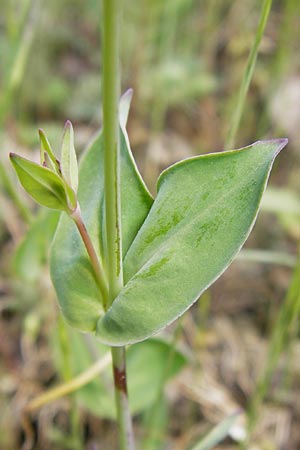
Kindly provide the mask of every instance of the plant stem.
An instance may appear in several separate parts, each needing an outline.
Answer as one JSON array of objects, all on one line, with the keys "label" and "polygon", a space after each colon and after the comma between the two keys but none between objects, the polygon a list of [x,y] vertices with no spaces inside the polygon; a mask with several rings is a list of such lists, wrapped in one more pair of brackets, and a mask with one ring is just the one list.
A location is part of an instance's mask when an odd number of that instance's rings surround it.
[{"label": "plant stem", "polygon": [[91,262],[94,272],[96,281],[98,285],[102,295],[103,299],[103,305],[104,309],[107,309],[108,291],[106,281],[105,273],[100,262],[98,257],[95,251],[93,244],[86,228],[82,218],[79,206],[78,206],[74,213],[70,216],[74,221],[81,236],[85,246]]},{"label": "plant stem", "polygon": [[125,347],[112,347],[111,350],[113,365],[113,371],[115,390],[115,398],[117,417],[119,429],[119,440],[120,450],[134,450],[135,447],[131,415],[129,408],[127,385]]},{"label": "plant stem", "polygon": [[120,94],[119,63],[118,58],[119,48],[119,11],[120,1],[116,0],[103,0],[103,131],[105,147],[104,161],[105,171],[105,203],[107,238],[107,256],[108,272],[109,294],[109,307],[120,291],[123,284],[122,261],[121,238],[120,207],[120,196],[119,187],[120,183],[119,164],[119,132],[118,109],[119,98]]},{"label": "plant stem", "polygon": [[[102,36],[103,74],[103,131],[105,147],[104,152],[104,169],[106,231],[108,279],[109,290],[108,295],[108,308],[113,303],[123,286],[121,219],[119,151],[120,152],[118,108],[120,92],[119,45],[119,17],[121,6],[121,0],[103,0],[103,32]],[[116,405],[119,430],[119,438],[120,450],[134,450],[134,442],[132,425],[127,392],[125,352],[125,347],[111,348],[112,355]]]},{"label": "plant stem", "polygon": [[272,3],[272,0],[264,0],[262,6],[260,18],[254,41],[250,52],[245,70],[240,88],[236,105],[230,120],[229,132],[226,140],[225,147],[229,149],[233,148],[235,144],[235,140],[238,129],[241,119],[243,111],[245,101],[251,81],[253,76],[260,43],[264,33],[265,28],[269,15]]}]

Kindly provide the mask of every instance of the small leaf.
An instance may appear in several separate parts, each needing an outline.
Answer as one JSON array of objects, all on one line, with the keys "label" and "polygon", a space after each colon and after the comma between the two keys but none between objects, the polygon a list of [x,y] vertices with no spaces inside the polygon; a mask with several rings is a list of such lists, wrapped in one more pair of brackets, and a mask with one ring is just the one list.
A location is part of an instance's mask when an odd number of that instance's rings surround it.
[{"label": "small leaf", "polygon": [[53,162],[49,156],[50,155],[46,152],[44,152],[44,159],[42,164],[43,166],[48,168],[55,173],[57,173],[58,175],[57,167]]},{"label": "small leaf", "polygon": [[62,174],[65,180],[73,190],[76,194],[78,187],[78,167],[76,154],[74,144],[74,131],[71,122],[67,120],[65,127],[61,155],[61,168]]},{"label": "small leaf", "polygon": [[52,164],[48,162],[47,166],[49,167],[51,166],[55,172],[59,175],[60,174],[60,170],[59,163],[54,154],[51,147],[49,142],[43,130],[39,128],[40,148],[40,162],[42,166],[45,161],[47,163],[46,158],[47,160],[47,154],[49,159],[50,159]]},{"label": "small leaf", "polygon": [[203,438],[197,444],[193,446],[190,450],[213,450],[217,444],[218,444],[227,437],[230,431],[237,419],[240,413],[236,413],[226,418],[219,424],[214,428]]},{"label": "small leaf", "polygon": [[125,257],[124,264],[124,276],[126,284],[106,314],[98,320],[97,335],[104,343],[111,345],[124,345],[142,340],[161,330],[185,312],[198,298],[225,270],[238,252],[250,233],[257,215],[259,206],[275,156],[287,143],[286,138],[276,140],[258,142],[248,147],[238,150],[199,156],[178,163],[163,172],[158,181],[158,195],[147,217]]},{"label": "small leaf", "polygon": [[69,210],[67,197],[64,184],[60,177],[49,169],[45,167],[41,166],[18,155],[11,153],[10,156],[11,161],[15,169],[21,184],[28,194],[37,202],[42,205],[52,209],[62,210],[68,212]]}]

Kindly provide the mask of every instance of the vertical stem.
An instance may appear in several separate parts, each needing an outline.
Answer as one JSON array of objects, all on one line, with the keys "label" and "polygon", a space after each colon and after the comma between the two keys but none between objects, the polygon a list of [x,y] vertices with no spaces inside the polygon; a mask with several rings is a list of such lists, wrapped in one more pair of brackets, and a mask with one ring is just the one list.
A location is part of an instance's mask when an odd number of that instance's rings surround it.
[{"label": "vertical stem", "polygon": [[[118,108],[120,85],[119,54],[119,15],[121,7],[121,0],[103,0],[103,32],[102,36],[103,72],[103,132],[105,145],[104,152],[104,164],[105,172],[104,176],[105,192],[106,234],[107,247],[106,252],[109,290],[108,297],[108,307],[113,303],[123,286],[122,250],[120,202],[119,133]],[[125,347],[111,348],[113,367],[117,416],[119,431],[120,450],[134,450],[133,432],[127,392],[125,352]]]},{"label": "vertical stem", "polygon": [[119,440],[120,450],[134,450],[135,447],[131,415],[130,412],[128,399],[127,384],[125,347],[112,347],[111,349],[113,366],[113,371],[115,390],[115,398],[117,418],[119,429]]},{"label": "vertical stem", "polygon": [[234,111],[230,120],[230,125],[228,134],[225,145],[225,148],[232,148],[234,145],[236,136],[241,119],[246,98],[251,81],[253,76],[260,43],[264,33],[265,28],[269,15],[272,3],[272,0],[264,0],[262,6],[260,18],[254,41],[250,52],[245,70],[240,88],[236,105]]},{"label": "vertical stem", "polygon": [[121,238],[120,207],[120,196],[119,187],[120,183],[119,164],[119,138],[118,105],[120,93],[119,60],[118,61],[119,47],[119,18],[120,0],[103,0],[103,92],[103,130],[105,150],[104,160],[105,172],[105,203],[107,238],[107,259],[109,290],[109,307],[118,294],[122,287],[123,282],[122,263]]}]

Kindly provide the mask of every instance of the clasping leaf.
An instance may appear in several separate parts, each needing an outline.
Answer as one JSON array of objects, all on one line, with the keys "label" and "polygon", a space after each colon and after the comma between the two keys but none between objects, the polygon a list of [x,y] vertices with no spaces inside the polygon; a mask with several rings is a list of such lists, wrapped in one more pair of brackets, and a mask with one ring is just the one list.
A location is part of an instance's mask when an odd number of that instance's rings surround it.
[{"label": "clasping leaf", "polygon": [[[182,315],[225,270],[242,247],[254,224],[274,159],[288,141],[284,139],[258,142],[242,149],[198,156],[184,160],[170,167],[161,174],[158,181],[158,193],[154,203],[138,171],[131,153],[127,133],[125,128],[131,96],[130,90],[121,100],[120,111],[120,182],[124,287],[107,311],[103,309],[99,289],[94,279],[91,265],[77,229],[67,217],[61,217],[53,244],[51,255],[51,275],[64,316],[71,325],[84,331],[94,332],[103,343],[114,346],[120,346],[141,341],[158,332]],[[84,221],[97,255],[106,270],[105,255],[104,184],[104,145],[101,133],[86,153],[80,165],[78,196]],[[72,167],[74,160],[71,126],[67,126],[63,148],[62,180],[72,189],[76,189],[76,173]]]},{"label": "clasping leaf", "polygon": [[199,156],[182,161],[172,166],[162,173],[158,181],[158,194],[148,215],[124,258],[124,270],[125,286],[108,311],[99,319],[96,334],[105,343],[118,346],[143,340],[164,328],[185,312],[199,297],[227,268],[246,240],[254,224],[260,203],[274,159],[287,142],[286,138],[270,141],[261,141],[242,149]]},{"label": "clasping leaf", "polygon": [[[95,331],[99,318],[103,313],[101,295],[95,281],[89,259],[74,223],[62,214],[52,246],[50,263],[52,280],[54,285],[62,312],[69,324],[83,331]],[[120,160],[121,194],[122,244],[122,254],[126,254],[141,226],[147,216],[152,205],[153,201],[136,167],[130,148],[126,128],[126,124],[132,92],[129,90],[122,98],[120,104]],[[99,259],[105,268],[105,242],[104,195],[104,145],[103,136],[101,132],[87,149],[79,165],[78,201],[81,207],[83,219]]]}]

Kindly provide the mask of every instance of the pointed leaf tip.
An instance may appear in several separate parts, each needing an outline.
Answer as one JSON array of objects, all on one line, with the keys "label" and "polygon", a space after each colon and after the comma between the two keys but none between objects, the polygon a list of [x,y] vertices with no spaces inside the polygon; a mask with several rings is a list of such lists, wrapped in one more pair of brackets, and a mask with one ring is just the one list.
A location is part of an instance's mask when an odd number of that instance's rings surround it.
[{"label": "pointed leaf tip", "polygon": [[50,159],[51,163],[51,170],[52,170],[58,175],[60,175],[60,170],[59,163],[56,158],[50,144],[44,131],[40,128],[38,131],[40,140],[40,162],[43,166],[46,160],[46,159]]},{"label": "pointed leaf tip", "polygon": [[124,263],[124,277],[125,285],[109,310],[98,321],[96,333],[103,343],[115,346],[131,344],[145,339],[163,329],[184,313],[200,296],[225,270],[239,251],[246,240],[254,224],[275,156],[287,143],[286,139],[259,142],[241,149],[196,156],[177,163],[164,171],[160,176],[158,183],[158,194],[148,215],[125,256]]},{"label": "pointed leaf tip", "polygon": [[[274,139],[274,143],[277,143],[278,147],[277,151],[275,156],[277,156],[280,151],[288,144],[288,138],[277,138],[279,139]],[[272,143],[272,140],[271,141]]]},{"label": "pointed leaf tip", "polygon": [[133,93],[133,88],[128,88],[122,95],[120,99],[120,101],[129,101],[129,103],[132,99]]},{"label": "pointed leaf tip", "polygon": [[123,130],[125,130],[128,118],[130,106],[133,94],[133,90],[134,89],[130,88],[121,96],[119,104],[119,117],[120,125]]},{"label": "pointed leaf tip", "polygon": [[277,156],[280,151],[288,144],[288,138],[275,138],[277,139],[263,140],[256,141],[254,145],[261,145],[259,144],[266,145],[273,145],[277,146],[276,153],[275,151],[275,156]]},{"label": "pointed leaf tip", "polygon": [[78,167],[76,154],[74,144],[74,132],[72,124],[70,120],[67,120],[65,124],[61,154],[61,168],[62,174],[65,180],[73,190],[76,194],[78,187]]},{"label": "pointed leaf tip", "polygon": [[73,130],[73,126],[71,121],[68,119],[65,123],[65,129],[69,128]]}]

